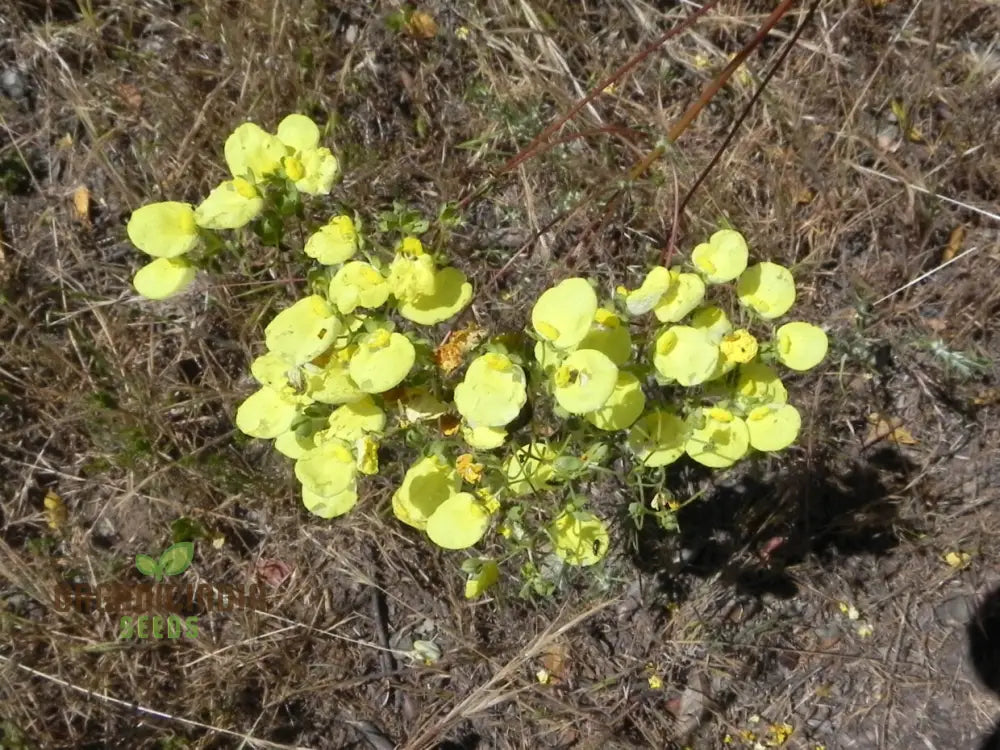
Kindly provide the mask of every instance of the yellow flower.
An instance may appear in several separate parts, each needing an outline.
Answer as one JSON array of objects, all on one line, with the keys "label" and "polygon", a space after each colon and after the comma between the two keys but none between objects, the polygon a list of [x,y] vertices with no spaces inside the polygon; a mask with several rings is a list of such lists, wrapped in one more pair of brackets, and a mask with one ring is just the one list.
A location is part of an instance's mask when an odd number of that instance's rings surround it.
[{"label": "yellow flower", "polygon": [[517,495],[526,495],[551,489],[550,481],[555,478],[555,468],[553,463],[558,456],[557,452],[547,444],[534,442],[520,447],[503,463],[503,470],[507,478],[509,490]]},{"label": "yellow flower", "polygon": [[750,445],[748,429],[744,421],[727,410],[720,408],[707,408],[694,411],[688,420],[690,431],[689,436],[685,444],[685,450],[692,459],[711,468],[723,468],[731,465],[747,454]]},{"label": "yellow flower", "polygon": [[321,495],[303,486],[302,491],[302,497],[303,503],[307,510],[321,518],[328,519],[346,514],[357,504],[358,496],[355,487],[352,485],[340,492],[332,495]]},{"label": "yellow flower", "polygon": [[475,484],[481,479],[484,468],[483,464],[475,463],[473,455],[466,453],[458,456],[456,460],[456,470],[463,480],[471,484]]},{"label": "yellow flower", "polygon": [[570,354],[556,371],[553,376],[555,398],[559,405],[568,412],[575,414],[585,414],[601,408],[609,399],[617,384],[618,368],[605,354],[595,350],[579,349]]},{"label": "yellow flower", "polygon": [[636,316],[647,313],[656,306],[674,283],[674,274],[663,266],[653,266],[638,289],[626,293],[625,304],[626,308],[631,315]]},{"label": "yellow flower", "polygon": [[311,119],[302,114],[291,114],[282,120],[277,129],[277,137],[292,153],[283,159],[286,175],[294,182],[297,189],[308,194],[316,195],[329,193],[335,180],[340,172],[339,163],[327,147],[319,147],[320,130]]},{"label": "yellow flower", "polygon": [[533,329],[544,339],[550,342],[558,349],[568,349],[577,345],[587,335],[597,310],[597,300],[595,292],[586,279],[576,277],[567,279],[542,293],[532,309],[531,318]]},{"label": "yellow flower", "polygon": [[355,450],[358,469],[361,473],[368,475],[374,475],[378,473],[379,466],[378,461],[378,453],[379,443],[369,435],[366,434],[355,440]]},{"label": "yellow flower", "polygon": [[398,253],[391,263],[389,269],[388,281],[392,294],[401,302],[411,301],[420,297],[433,296],[436,290],[437,273],[433,257],[424,253],[414,257]]},{"label": "yellow flower", "polygon": [[451,496],[445,500],[432,512],[427,521],[426,532],[433,543],[445,549],[464,549],[472,546],[480,540],[489,526],[491,515],[477,498],[469,493],[460,492]]},{"label": "yellow flower", "polygon": [[776,349],[779,360],[792,370],[804,371],[813,368],[822,361],[826,355],[828,347],[828,341],[826,333],[820,327],[804,322],[790,322],[778,328],[775,335]]},{"label": "yellow flower", "polygon": [[609,398],[599,410],[584,414],[585,419],[600,429],[610,431],[626,429],[638,419],[644,409],[646,401],[640,382],[636,376],[628,372],[619,371],[615,388]]},{"label": "yellow flower", "polygon": [[726,229],[715,232],[707,242],[697,245],[692,252],[692,263],[703,276],[707,282],[715,284],[727,282],[737,278],[746,269],[748,260],[748,248],[744,237],[737,231]]},{"label": "yellow flower", "polygon": [[331,301],[343,315],[353,313],[356,308],[377,309],[385,303],[389,295],[389,287],[385,278],[369,263],[357,261],[348,262],[338,270],[329,286],[329,296]]},{"label": "yellow flower", "polygon": [[269,388],[265,387],[252,394],[238,406],[235,420],[237,428],[242,432],[252,437],[268,439],[275,438],[289,430],[298,413],[298,403]]},{"label": "yellow flower", "polygon": [[739,329],[724,336],[719,345],[720,351],[727,364],[732,365],[750,363],[758,353],[758,343],[755,337],[745,329]]},{"label": "yellow flower", "polygon": [[380,393],[392,389],[405,379],[415,363],[415,348],[406,336],[383,329],[378,329],[361,340],[357,350],[350,359],[349,372],[352,379],[357,385],[359,389],[367,393]]},{"label": "yellow flower", "polygon": [[174,202],[159,202],[143,206],[132,213],[126,229],[129,238],[133,245],[150,256],[162,258],[174,258],[182,255],[197,247],[199,240],[198,230],[193,209],[188,203]]},{"label": "yellow flower", "polygon": [[748,410],[754,406],[775,403],[782,404],[787,402],[787,392],[774,369],[759,362],[751,362],[740,366],[739,373],[736,384],[736,391],[737,397],[744,409]]},{"label": "yellow flower", "polygon": [[661,677],[655,674],[648,676],[648,684],[651,690],[661,690],[663,687],[663,681]]},{"label": "yellow flower", "polygon": [[425,251],[422,243],[418,237],[408,236],[402,239],[399,246],[398,251],[400,255],[415,257],[424,255]]},{"label": "yellow flower", "polygon": [[[610,311],[603,308],[599,308],[589,331],[579,344],[577,348],[595,350],[604,354],[614,363],[619,366],[623,365],[630,359],[632,342],[628,327],[623,325],[620,319]],[[545,342],[539,342],[543,347]]]},{"label": "yellow flower", "polygon": [[298,301],[275,316],[265,329],[265,339],[268,350],[285,359],[294,365],[302,365],[317,357],[328,349],[342,330],[342,324],[327,301],[318,295],[311,295]]},{"label": "yellow flower", "polygon": [[403,418],[408,422],[418,422],[437,418],[448,412],[448,405],[438,399],[425,387],[405,388],[400,400],[403,411]]},{"label": "yellow flower", "polygon": [[401,484],[392,497],[392,505],[394,513],[399,520],[419,530],[425,529],[429,518],[442,503],[458,491],[461,485],[461,480],[456,471],[435,456],[429,456],[419,460],[407,471]]},{"label": "yellow flower", "polygon": [[781,450],[792,444],[797,437],[801,424],[801,419],[798,411],[794,406],[787,404],[772,404],[758,407],[749,412],[746,418],[746,423],[749,433],[750,444],[754,448],[761,451],[776,451]]},{"label": "yellow flower", "polygon": [[732,331],[732,325],[725,313],[721,308],[713,306],[706,306],[696,310],[691,317],[690,326],[706,332],[711,340],[717,342],[721,341],[724,336]]},{"label": "yellow flower", "polygon": [[516,418],[526,401],[527,395],[525,374],[521,368],[504,355],[496,353],[487,353],[473,360],[469,366],[462,382],[454,390],[454,402],[457,409],[471,427],[502,427]]},{"label": "yellow flower", "polygon": [[628,447],[644,466],[657,467],[670,464],[677,460],[684,452],[687,433],[687,426],[681,418],[670,412],[656,409],[645,415],[634,424],[629,431],[627,441]]},{"label": "yellow flower", "polygon": [[176,258],[158,258],[140,268],[136,273],[133,279],[133,285],[138,293],[145,298],[153,300],[163,300],[182,292],[193,282],[196,275],[196,269],[182,257]]},{"label": "yellow flower", "polygon": [[328,440],[308,451],[296,461],[294,471],[297,478],[305,488],[318,495],[326,497],[334,496],[353,486],[356,474],[356,462],[348,444],[338,440]]},{"label": "yellow flower", "polygon": [[666,379],[673,380],[686,387],[697,385],[710,379],[714,373],[720,357],[720,350],[705,330],[684,326],[671,326],[656,339],[653,361],[656,370]]},{"label": "yellow flower", "polygon": [[605,525],[593,514],[583,511],[575,511],[567,509],[549,526],[548,531],[554,545],[554,553],[569,565],[580,566],[587,566],[595,564],[605,556],[609,547],[609,536]]},{"label": "yellow flower", "polygon": [[496,584],[499,579],[499,568],[495,560],[489,559],[482,559],[476,572],[470,576],[466,583],[464,595],[466,599],[475,599],[480,597],[487,589]]},{"label": "yellow flower", "polygon": [[351,217],[346,215],[340,215],[334,217],[326,224],[308,238],[304,247],[305,254],[324,265],[333,265],[343,263],[350,259],[357,251],[359,244],[359,239],[355,225]]},{"label": "yellow flower", "polygon": [[503,443],[507,436],[507,431],[501,428],[481,426],[473,428],[463,424],[461,428],[462,432],[463,438],[470,447],[480,450],[490,450],[500,447]]},{"label": "yellow flower", "polygon": [[736,287],[739,301],[756,312],[765,319],[774,319],[786,313],[794,303],[796,295],[793,276],[787,268],[771,262],[762,262],[750,267],[740,275]]},{"label": "yellow flower", "polygon": [[211,191],[195,210],[195,221],[199,226],[210,229],[235,229],[245,226],[262,212],[264,204],[263,198],[251,182],[239,177],[222,183]]},{"label": "yellow flower", "polygon": [[452,317],[465,307],[471,301],[473,290],[464,273],[455,267],[447,267],[436,272],[433,278],[434,288],[432,293],[400,299],[399,311],[402,316],[421,325],[433,325]]},{"label": "yellow flower", "polygon": [[283,158],[287,152],[285,145],[274,135],[267,132],[254,123],[248,122],[238,126],[227,139],[224,146],[225,160],[233,177],[240,178],[253,182],[258,182],[279,170]]},{"label": "yellow flower", "polygon": [[[346,364],[339,356],[330,356],[322,366],[306,365],[306,395],[311,399],[318,402],[328,404],[337,404],[348,403],[358,400],[363,394],[351,378]],[[344,352],[335,353],[338,355]]]},{"label": "yellow flower", "polygon": [[702,303],[705,293],[705,284],[697,274],[686,273],[670,270],[671,285],[653,309],[655,316],[662,322],[679,322]]},{"label": "yellow flower", "polygon": [[304,436],[296,429],[290,429],[277,436],[274,440],[274,448],[283,455],[293,460],[299,459],[308,451],[315,447],[315,443],[312,435]]},{"label": "yellow flower", "polygon": [[339,407],[331,413],[328,419],[328,430],[324,431],[324,438],[333,437],[348,442],[353,442],[361,438],[367,433],[380,433],[384,430],[386,419],[385,413],[377,406],[368,394],[359,400]]}]

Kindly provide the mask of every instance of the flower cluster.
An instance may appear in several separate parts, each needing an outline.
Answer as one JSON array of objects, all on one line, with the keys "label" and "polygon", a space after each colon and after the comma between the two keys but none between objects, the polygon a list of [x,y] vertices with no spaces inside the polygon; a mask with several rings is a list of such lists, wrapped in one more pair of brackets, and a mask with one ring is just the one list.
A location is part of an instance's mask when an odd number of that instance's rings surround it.
[{"label": "flower cluster", "polygon": [[[599,562],[611,547],[608,526],[588,507],[579,483],[614,457],[630,459],[637,470],[666,466],[684,457],[721,470],[754,453],[781,451],[796,441],[801,422],[775,367],[807,371],[825,358],[828,338],[821,328],[802,321],[778,323],[796,301],[791,270],[766,260],[749,266],[749,248],[741,233],[723,228],[691,251],[690,268],[653,266],[637,288],[603,296],[587,278],[567,278],[538,296],[525,331],[490,337],[475,327],[452,331],[434,353],[413,326],[430,326],[452,319],[470,304],[474,290],[461,269],[442,265],[421,241],[427,222],[383,221],[381,233],[365,233],[359,217],[340,212],[309,232],[301,253],[317,265],[311,273],[309,293],[276,314],[265,326],[263,350],[249,368],[259,386],[236,410],[236,426],[248,436],[272,440],[276,450],[293,460],[304,506],[320,518],[340,517],[359,502],[361,476],[379,473],[379,453],[418,445],[420,454],[405,472],[390,501],[394,517],[445,550],[467,549],[484,542],[492,529],[496,543],[544,554],[558,565],[587,566]],[[289,115],[272,135],[252,123],[239,126],[224,144],[231,177],[199,204],[155,203],[136,210],[127,227],[134,245],[157,259],[136,273],[135,288],[146,297],[162,299],[184,290],[216,242],[214,231],[244,227],[267,212],[274,196],[329,194],[340,169],[334,155],[320,144],[319,128],[303,115]],[[466,559],[466,597],[478,597],[500,578],[500,564],[490,556]],[[519,573],[536,592],[546,590],[541,569],[527,562]],[[729,310],[715,290],[731,283],[740,306]]]}]

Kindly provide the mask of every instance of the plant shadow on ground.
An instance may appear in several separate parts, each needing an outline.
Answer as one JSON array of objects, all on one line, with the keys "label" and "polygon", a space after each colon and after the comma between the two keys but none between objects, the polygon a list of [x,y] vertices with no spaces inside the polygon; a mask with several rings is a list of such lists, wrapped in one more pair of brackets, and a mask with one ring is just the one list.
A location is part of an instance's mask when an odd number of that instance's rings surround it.
[{"label": "plant shadow on ground", "polygon": [[[717,486],[706,498],[687,504],[676,513],[680,532],[671,538],[652,524],[645,524],[638,541],[636,564],[647,573],[657,574],[664,593],[677,600],[686,597],[690,577],[706,579],[718,576],[722,584],[734,587],[738,594],[757,597],[767,595],[790,599],[799,588],[787,568],[810,557],[822,561],[863,554],[885,555],[898,545],[901,533],[918,533],[899,518],[894,492],[907,483],[915,468],[895,447],[884,447],[850,462],[818,460],[778,475],[756,476],[749,474],[728,486]],[[682,477],[678,481],[690,487],[697,476]],[[680,486],[673,494],[683,497]]]},{"label": "plant shadow on ground", "polygon": [[[969,657],[976,674],[984,686],[1000,697],[1000,587],[995,587],[983,600],[966,628],[969,642]],[[1000,720],[998,720],[992,732],[980,745],[979,750],[1000,750]]]}]

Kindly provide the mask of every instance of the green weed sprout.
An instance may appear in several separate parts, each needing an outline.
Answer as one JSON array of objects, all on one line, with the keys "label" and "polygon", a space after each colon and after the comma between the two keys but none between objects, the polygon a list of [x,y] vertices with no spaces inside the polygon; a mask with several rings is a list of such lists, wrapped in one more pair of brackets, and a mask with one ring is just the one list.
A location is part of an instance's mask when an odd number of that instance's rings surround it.
[{"label": "green weed sprout", "polygon": [[[501,578],[501,567],[519,556],[523,592],[552,593],[559,567],[599,564],[612,545],[607,525],[588,505],[582,484],[622,456],[639,472],[659,470],[685,457],[713,469],[726,469],[758,452],[779,452],[795,442],[802,422],[775,368],[778,363],[796,372],[815,368],[827,354],[827,334],[809,322],[773,323],[789,312],[797,295],[791,271],[767,260],[749,266],[749,247],[740,232],[723,228],[691,251],[691,268],[652,266],[638,287],[605,294],[586,277],[567,278],[541,294],[531,310],[529,328],[488,337],[474,326],[452,330],[436,349],[419,328],[451,320],[472,302],[473,289],[461,269],[439,265],[439,248],[426,249],[421,239],[430,223],[399,205],[381,216],[371,237],[359,232],[355,217],[337,214],[315,229],[304,243],[302,255],[315,263],[306,295],[276,314],[265,328],[264,349],[249,368],[260,387],[238,406],[235,426],[249,437],[272,440],[275,449],[293,461],[304,508],[324,520],[347,514],[358,504],[365,475],[378,474],[381,448],[417,454],[391,498],[392,515],[444,550],[467,550],[480,545],[503,554],[469,557],[462,565],[468,598],[480,597]],[[155,259],[137,272],[133,284],[141,295],[158,301],[182,292],[226,243],[218,232],[249,227],[265,242],[281,244],[285,223],[304,215],[302,195],[328,195],[340,172],[335,155],[320,143],[320,129],[305,115],[291,114],[271,134],[251,123],[240,125],[225,142],[225,159],[232,175],[196,207],[176,202],[155,203],[135,210],[126,228],[133,245]],[[733,283],[738,306],[728,311],[714,302],[716,288]]]}]

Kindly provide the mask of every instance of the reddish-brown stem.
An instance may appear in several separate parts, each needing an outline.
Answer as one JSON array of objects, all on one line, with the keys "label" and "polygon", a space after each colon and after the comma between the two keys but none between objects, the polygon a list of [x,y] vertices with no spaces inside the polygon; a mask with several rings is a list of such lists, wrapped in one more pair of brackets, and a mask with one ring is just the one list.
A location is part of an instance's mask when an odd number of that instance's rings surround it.
[{"label": "reddish-brown stem", "polygon": [[537,135],[528,146],[513,157],[501,168],[500,173],[510,171],[527,159],[532,157],[542,144],[556,131],[596,98],[609,86],[616,83],[624,76],[670,39],[686,30],[698,19],[716,6],[720,0],[711,0],[700,7],[678,24],[664,33],[600,82],[583,98],[576,102],[569,111]]}]

